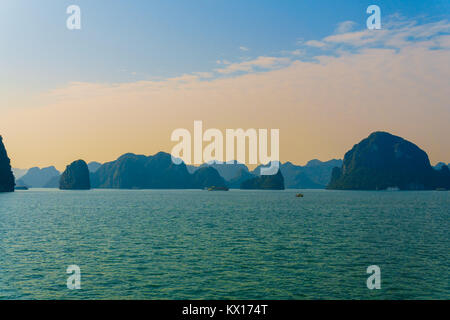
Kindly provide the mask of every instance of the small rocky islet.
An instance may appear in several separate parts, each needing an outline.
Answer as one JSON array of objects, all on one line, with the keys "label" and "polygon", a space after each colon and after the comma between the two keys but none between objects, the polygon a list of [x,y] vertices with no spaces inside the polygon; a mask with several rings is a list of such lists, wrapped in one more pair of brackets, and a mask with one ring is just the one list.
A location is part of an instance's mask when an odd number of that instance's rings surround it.
[{"label": "small rocky islet", "polygon": [[87,190],[91,189],[90,179],[90,175],[88,167],[84,160],[77,160],[68,165],[63,173],[60,178],[59,187],[62,190]]}]

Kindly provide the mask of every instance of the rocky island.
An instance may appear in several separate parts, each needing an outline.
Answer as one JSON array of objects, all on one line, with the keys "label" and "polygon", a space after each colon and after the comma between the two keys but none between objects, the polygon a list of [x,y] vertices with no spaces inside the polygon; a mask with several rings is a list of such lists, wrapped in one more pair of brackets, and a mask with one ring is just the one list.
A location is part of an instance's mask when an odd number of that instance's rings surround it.
[{"label": "rocky island", "polygon": [[90,181],[89,170],[87,165],[85,161],[81,160],[77,160],[68,165],[63,173],[60,178],[59,187],[62,190],[89,190],[91,187]]},{"label": "rocky island", "polygon": [[277,173],[273,175],[261,175],[251,179],[243,181],[240,186],[240,189],[252,189],[273,190],[285,190],[284,182],[284,178],[282,174],[280,168]]},{"label": "rocky island", "polygon": [[427,154],[416,145],[402,138],[386,132],[374,132],[351,149],[345,155],[342,167],[335,167],[332,172],[331,180],[327,188],[331,189],[354,190],[384,190],[390,188],[397,188],[401,190],[434,190],[440,188],[450,189],[450,172],[447,166],[442,166],[440,170],[435,170],[431,165]]},{"label": "rocky island", "polygon": [[227,184],[225,180],[219,173],[215,168],[206,166],[208,167],[203,167],[195,171],[193,175],[193,179],[194,187],[203,189],[204,188],[212,188],[225,189],[227,188]]},{"label": "rocky island", "polygon": [[4,145],[3,142],[2,136],[0,136],[0,192],[14,192],[15,183],[15,179],[11,168],[10,161],[9,157],[8,156]]}]

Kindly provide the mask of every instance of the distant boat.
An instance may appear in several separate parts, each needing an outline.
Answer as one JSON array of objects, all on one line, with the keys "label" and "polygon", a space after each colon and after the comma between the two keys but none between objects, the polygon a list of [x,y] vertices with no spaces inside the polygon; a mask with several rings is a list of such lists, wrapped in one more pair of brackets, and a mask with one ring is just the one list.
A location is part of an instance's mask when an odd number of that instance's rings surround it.
[{"label": "distant boat", "polygon": [[17,186],[16,185],[15,190],[27,190],[30,189],[26,186]]},{"label": "distant boat", "polygon": [[398,191],[401,190],[397,187],[389,187],[385,190],[388,191]]},{"label": "distant boat", "polygon": [[436,191],[449,191],[445,188],[436,188]]},{"label": "distant boat", "polygon": [[207,190],[210,191],[229,191],[229,188],[227,187],[222,187],[214,186],[210,186],[212,187],[208,187]]},{"label": "distant boat", "polygon": [[304,196],[302,193],[298,193],[297,192],[296,197],[301,198],[305,197]]}]

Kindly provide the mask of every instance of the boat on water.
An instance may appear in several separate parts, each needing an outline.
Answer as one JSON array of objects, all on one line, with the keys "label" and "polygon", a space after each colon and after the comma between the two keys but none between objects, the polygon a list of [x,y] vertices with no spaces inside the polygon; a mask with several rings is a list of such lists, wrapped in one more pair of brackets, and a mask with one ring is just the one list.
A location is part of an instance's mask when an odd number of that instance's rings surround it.
[{"label": "boat on water", "polygon": [[304,196],[302,193],[298,193],[297,192],[296,197],[301,198],[305,197]]},{"label": "boat on water", "polygon": [[229,191],[229,188],[227,187],[211,186],[212,187],[208,187],[207,190],[210,191]]},{"label": "boat on water", "polygon": [[400,189],[399,188],[395,186],[396,187],[389,187],[385,190],[388,191],[400,191]]},{"label": "boat on water", "polygon": [[27,190],[30,189],[26,186],[17,186],[13,189],[18,190]]}]

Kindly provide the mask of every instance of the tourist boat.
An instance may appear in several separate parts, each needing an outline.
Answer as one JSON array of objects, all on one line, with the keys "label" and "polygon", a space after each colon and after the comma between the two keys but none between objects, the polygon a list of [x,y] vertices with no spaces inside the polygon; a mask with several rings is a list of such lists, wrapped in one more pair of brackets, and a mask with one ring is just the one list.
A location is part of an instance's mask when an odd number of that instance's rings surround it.
[{"label": "tourist boat", "polygon": [[212,187],[208,187],[207,190],[210,191],[227,191],[230,189],[227,187],[222,187],[214,186],[210,186]]}]

